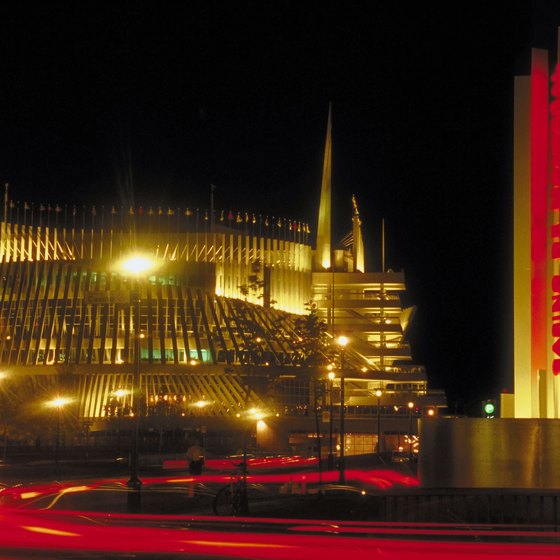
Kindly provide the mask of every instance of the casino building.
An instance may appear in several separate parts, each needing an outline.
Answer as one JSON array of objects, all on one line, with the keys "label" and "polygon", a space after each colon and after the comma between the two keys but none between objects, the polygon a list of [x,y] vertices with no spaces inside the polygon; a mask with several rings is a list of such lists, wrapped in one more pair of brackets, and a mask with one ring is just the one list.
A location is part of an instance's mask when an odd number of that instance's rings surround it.
[{"label": "casino building", "polygon": [[[386,270],[366,272],[358,201],[348,201],[349,234],[340,245],[331,241],[330,175],[331,135],[329,116],[319,214],[316,237],[308,224],[278,216],[265,216],[243,211],[218,211],[209,209],[106,206],[84,207],[16,201],[6,185],[0,243],[0,339],[1,395],[13,423],[33,420],[33,433],[46,432],[53,413],[42,406],[56,397],[68,399],[63,416],[68,437],[101,441],[108,433],[130,430],[136,413],[146,442],[152,434],[195,430],[204,434],[206,447],[222,451],[237,450],[240,435],[249,432],[252,446],[264,450],[289,450],[306,454],[333,451],[340,437],[340,398],[344,398],[346,454],[393,450],[412,445],[418,416],[436,414],[447,405],[442,391],[429,391],[425,367],[415,364],[406,337],[414,309],[402,307],[401,296],[406,289],[404,273]],[[346,346],[336,344],[339,334],[348,337]],[[54,401],[59,420],[63,401]],[[147,263],[143,271],[131,265]]]}]

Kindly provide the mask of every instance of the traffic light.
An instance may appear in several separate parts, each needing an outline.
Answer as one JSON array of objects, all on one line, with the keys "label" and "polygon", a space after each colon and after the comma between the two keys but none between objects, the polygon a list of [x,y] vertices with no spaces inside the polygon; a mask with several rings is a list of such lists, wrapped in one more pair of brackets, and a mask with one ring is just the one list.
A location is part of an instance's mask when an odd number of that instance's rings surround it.
[{"label": "traffic light", "polygon": [[493,418],[495,417],[496,409],[496,404],[494,399],[489,399],[482,402],[482,409],[483,417],[488,418]]}]

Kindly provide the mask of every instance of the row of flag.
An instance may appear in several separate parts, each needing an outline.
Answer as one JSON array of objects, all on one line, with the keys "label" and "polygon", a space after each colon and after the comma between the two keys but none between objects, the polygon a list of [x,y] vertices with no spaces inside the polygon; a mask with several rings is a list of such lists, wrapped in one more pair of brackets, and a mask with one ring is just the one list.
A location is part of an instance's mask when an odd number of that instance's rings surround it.
[{"label": "row of flag", "polygon": [[[275,227],[294,232],[306,234],[310,233],[309,225],[303,222],[279,217],[270,217],[247,212],[222,211],[214,219],[214,224],[218,221],[229,226],[242,224],[256,226]],[[167,207],[150,207],[145,210],[142,206],[136,207],[111,206],[109,213],[112,223],[116,217],[135,216],[139,218],[148,217],[177,216],[175,217],[185,216],[187,220],[192,216],[196,216],[197,223],[201,219],[205,222],[210,222],[210,217],[208,209],[201,212],[198,208],[194,211],[188,208],[184,209]],[[28,222],[27,217],[27,212],[31,212],[30,224],[34,223],[33,217],[38,211],[39,215],[39,223],[42,224],[44,212],[47,212],[47,220],[49,220],[50,213],[54,211],[57,224],[59,214],[64,213],[64,221],[68,221],[68,215],[70,214],[74,223],[76,216],[80,213],[80,209],[75,205],[62,207],[58,205],[40,204],[34,208],[33,204],[10,201],[8,206],[10,211],[6,221],[19,221],[22,216],[24,225]],[[83,219],[88,213],[93,218],[99,214],[103,217],[107,213],[104,206],[92,206],[88,209],[82,205],[81,212]],[[23,216],[19,215],[23,210]]]}]

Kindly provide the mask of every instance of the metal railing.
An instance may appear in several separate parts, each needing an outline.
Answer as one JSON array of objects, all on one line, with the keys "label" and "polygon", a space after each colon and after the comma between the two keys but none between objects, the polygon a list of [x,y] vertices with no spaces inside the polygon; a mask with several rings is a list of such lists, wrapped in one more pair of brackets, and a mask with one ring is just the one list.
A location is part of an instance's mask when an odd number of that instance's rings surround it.
[{"label": "metal railing", "polygon": [[414,493],[388,494],[379,496],[377,501],[379,520],[388,521],[432,522],[445,523],[535,525],[554,525],[558,530],[560,523],[560,495],[556,491],[538,490],[494,489],[457,489],[439,490],[425,489]]}]

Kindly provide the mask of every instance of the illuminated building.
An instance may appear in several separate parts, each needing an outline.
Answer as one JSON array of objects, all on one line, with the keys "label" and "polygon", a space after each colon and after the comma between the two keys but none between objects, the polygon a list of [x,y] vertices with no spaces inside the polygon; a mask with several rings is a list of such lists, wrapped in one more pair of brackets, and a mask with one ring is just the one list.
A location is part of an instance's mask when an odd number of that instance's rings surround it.
[{"label": "illuminated building", "polygon": [[531,66],[530,75],[515,77],[514,132],[514,403],[508,415],[518,418],[559,418],[559,388],[557,376],[560,372],[560,221],[558,217],[560,206],[560,115],[558,106],[560,94],[558,69],[550,76],[548,51],[534,48],[531,53]]},{"label": "illuminated building", "polygon": [[[357,201],[353,198],[353,228],[344,248],[333,248],[330,230],[330,116],[318,231],[321,257],[312,249],[310,226],[295,220],[243,212],[190,209],[100,206],[82,207],[22,203],[11,200],[6,186],[0,248],[0,366],[9,373],[21,399],[36,399],[39,394],[63,390],[76,396],[78,418],[94,432],[104,430],[114,418],[128,417],[135,409],[141,412],[144,428],[159,423],[164,416],[169,426],[205,426],[209,434],[226,431],[245,419],[256,424],[258,444],[266,448],[314,448],[316,402],[322,411],[339,409],[339,375],[328,384],[326,364],[337,360],[322,349],[322,366],[308,367],[302,363],[301,334],[295,326],[310,301],[328,325],[327,339],[333,341],[335,334],[348,334],[345,377],[349,453],[374,450],[377,443],[374,420],[381,405],[386,448],[396,447],[409,432],[410,402],[414,402],[414,416],[431,413],[446,405],[442,391],[428,392],[425,367],[413,364],[410,350],[405,338],[413,310],[403,308],[399,295],[405,288],[403,272],[366,272]],[[143,253],[155,266],[143,276],[124,271],[119,263],[133,253]],[[135,391],[135,374],[139,369],[140,389]]]}]

